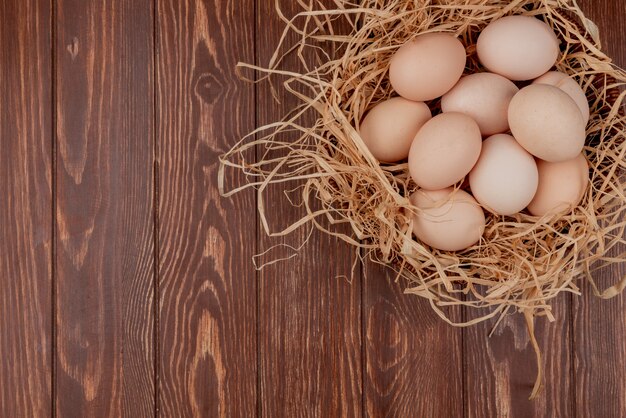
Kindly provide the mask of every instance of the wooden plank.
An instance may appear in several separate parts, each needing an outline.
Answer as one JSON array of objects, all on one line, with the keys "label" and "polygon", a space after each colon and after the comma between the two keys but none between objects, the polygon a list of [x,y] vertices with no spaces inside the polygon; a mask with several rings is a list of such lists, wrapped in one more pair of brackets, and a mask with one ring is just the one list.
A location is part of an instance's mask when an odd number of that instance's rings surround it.
[{"label": "wooden plank", "polygon": [[[295,258],[267,267],[259,273],[259,319],[261,415],[266,417],[327,416],[360,416],[362,395],[361,330],[361,282],[359,274],[350,283],[339,275],[349,276],[355,255],[352,248],[328,236],[313,232],[308,242]],[[258,0],[257,23],[257,39],[258,63],[266,66],[281,36],[284,25],[278,18],[274,0]],[[260,125],[277,121],[298,104],[294,98],[278,87],[279,105],[274,101],[268,85],[262,82],[258,87],[257,117]],[[302,215],[302,210],[293,208],[285,199],[284,191],[295,188],[295,183],[270,188],[265,198],[271,228],[278,229],[294,222]],[[282,239],[268,239],[263,230],[259,228],[261,251],[281,242],[297,247],[308,237],[308,230],[300,230]],[[277,2],[286,16],[292,16],[301,10],[296,1],[281,0]],[[293,53],[280,66],[286,69],[298,69],[297,58]],[[290,34],[286,41],[288,45],[293,45],[297,38]],[[323,4],[331,8],[335,2],[327,0]],[[311,123],[313,119],[309,115],[305,123]]]},{"label": "wooden plank", "polygon": [[[531,344],[523,315],[515,313],[502,320],[491,337],[488,337],[498,318],[464,329],[464,356],[466,413],[466,417],[543,417],[548,410],[552,416],[572,416],[572,387],[571,370],[570,295],[561,295],[553,304],[553,311],[556,321],[551,323],[545,318],[536,318],[535,323],[535,334],[542,352],[544,367],[544,389],[534,401],[528,400],[534,385],[537,371],[536,356]],[[467,319],[473,318],[479,313],[466,308]]]},{"label": "wooden plank", "polygon": [[[256,321],[256,275],[250,259],[256,250],[256,223],[254,194],[250,191],[225,200],[217,191],[218,156],[232,146],[239,137],[254,129],[254,87],[239,80],[234,71],[238,60],[250,62],[254,61],[254,0],[227,1],[209,0],[158,0],[157,127],[159,168],[160,318],[159,364],[160,372],[159,408],[162,415],[170,417],[189,417],[193,416],[220,417],[254,416],[256,409],[257,356]],[[243,179],[230,173],[226,181],[242,183]]]},{"label": "wooden plank", "polygon": [[[366,373],[365,378],[365,404],[367,416],[374,417],[454,417],[462,416],[463,409],[462,331],[449,325],[437,316],[426,300],[403,293],[404,285],[393,281],[397,275],[386,268],[370,262],[366,264],[364,279],[364,320]],[[460,310],[455,308],[449,313],[454,320],[460,320]]]},{"label": "wooden plank", "polygon": [[[592,288],[586,283],[581,284],[582,297],[574,299],[573,312],[574,367],[575,375],[575,411],[577,417],[622,417],[626,415],[626,345],[624,341],[626,337],[626,296],[619,295],[609,300],[602,300],[594,296]],[[626,69],[626,51],[624,43],[626,36],[626,4],[620,0],[597,0],[580,3],[589,18],[599,26],[603,49],[611,56],[616,64]],[[605,288],[611,285],[626,274],[626,268],[622,265],[617,268],[601,270],[594,278],[599,287]]]},{"label": "wooden plank", "polygon": [[4,0],[0,5],[0,89],[2,96],[0,103],[0,276],[0,417],[30,417],[51,415],[51,350],[52,338],[51,305],[52,203],[51,112],[50,3],[46,0]]},{"label": "wooden plank", "polygon": [[56,303],[57,341],[56,416],[149,416],[154,414],[154,292],[153,163],[153,13],[151,0],[57,0],[55,21],[57,30],[54,48],[56,59],[57,178],[56,243],[57,282]]}]

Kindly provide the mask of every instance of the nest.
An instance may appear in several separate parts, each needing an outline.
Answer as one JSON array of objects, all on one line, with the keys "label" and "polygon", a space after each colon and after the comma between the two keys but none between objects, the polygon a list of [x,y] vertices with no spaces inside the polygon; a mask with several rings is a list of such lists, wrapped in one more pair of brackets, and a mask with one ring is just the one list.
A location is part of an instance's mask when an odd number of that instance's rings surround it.
[{"label": "nest", "polygon": [[[594,282],[593,271],[607,265],[626,262],[623,252],[626,202],[625,155],[626,117],[623,111],[626,72],[611,63],[611,59],[602,52],[597,27],[585,17],[574,0],[365,0],[357,4],[344,0],[334,0],[335,8],[326,10],[319,3],[303,4],[301,13],[287,19],[277,10],[287,26],[272,61],[264,68],[239,63],[240,71],[262,75],[257,80],[283,78],[282,86],[302,103],[281,121],[262,127],[245,137],[220,159],[219,188],[226,197],[251,186],[257,190],[260,220],[268,236],[282,236],[309,224],[356,247],[360,257],[392,267],[407,285],[406,292],[426,298],[440,317],[454,325],[466,326],[512,311],[524,313],[540,364],[540,352],[533,336],[533,316],[544,315],[554,321],[550,303],[560,292],[580,293],[577,283],[584,277],[598,296],[607,299],[620,293],[626,285],[626,276],[600,287]],[[566,214],[537,218],[525,213],[505,217],[488,214],[485,234],[478,244],[462,252],[442,252],[423,245],[412,236],[412,217],[417,210],[407,199],[416,188],[404,163],[380,164],[369,152],[359,135],[359,123],[368,109],[394,95],[388,80],[389,61],[396,50],[412,37],[429,32],[448,32],[459,36],[468,50],[466,74],[483,71],[475,53],[475,42],[482,29],[493,20],[512,14],[535,16],[550,25],[562,43],[556,68],[577,80],[589,99],[591,114],[584,151],[589,162],[591,182],[581,203]],[[280,231],[270,231],[263,198],[270,184],[298,181],[302,219]],[[486,310],[467,323],[454,323],[445,313],[451,304]],[[245,173],[248,182],[225,189],[225,169],[235,169]],[[284,57],[297,52],[303,70],[295,72],[281,69]],[[302,116],[315,111],[315,123],[302,123]],[[293,45],[285,45],[291,31],[299,41]],[[246,159],[256,148],[258,158]],[[539,375],[533,394],[538,392],[541,379]]]}]

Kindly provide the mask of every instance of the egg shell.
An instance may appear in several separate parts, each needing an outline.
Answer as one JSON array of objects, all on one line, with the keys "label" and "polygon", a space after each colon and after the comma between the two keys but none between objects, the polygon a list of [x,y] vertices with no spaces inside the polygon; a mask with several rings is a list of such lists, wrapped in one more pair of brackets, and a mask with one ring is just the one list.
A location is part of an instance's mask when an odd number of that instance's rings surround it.
[{"label": "egg shell", "polygon": [[589,183],[589,169],[587,161],[583,154],[579,154],[577,157],[571,160],[554,163],[538,160],[537,164],[539,176],[539,184],[538,189],[532,201],[528,206],[529,212],[536,216],[543,216],[549,213],[559,213],[567,211],[572,207],[578,205],[583,197]]},{"label": "egg shell", "polygon": [[413,139],[423,124],[431,118],[431,112],[427,105],[422,102],[415,102],[399,97],[395,97],[378,104],[368,112],[360,126],[361,137],[373,156],[382,162],[395,162],[407,158]]},{"label": "egg shell", "polygon": [[552,162],[564,161],[575,158],[582,150],[585,140],[585,123],[579,108],[571,97],[557,87],[541,84],[531,84],[518,92],[513,98],[509,106],[508,116],[511,132],[516,139],[528,152],[541,159]]},{"label": "egg shell", "polygon": [[423,189],[434,190],[442,189],[451,186],[468,174],[478,159],[482,143],[482,138],[477,124],[469,116],[459,113],[452,112],[438,115],[427,121],[417,134],[411,146],[408,162],[410,174],[417,185]]},{"label": "egg shell", "polygon": [[418,190],[410,198],[412,204],[420,209],[414,216],[413,231],[416,237],[424,243],[434,248],[445,251],[459,251],[470,247],[478,242],[484,233],[485,225],[485,217],[482,209],[473,197],[464,191],[448,188],[443,190],[433,191]]},{"label": "egg shell", "polygon": [[499,75],[485,72],[472,74],[464,77],[447,93],[442,98],[441,105],[443,112],[460,112],[472,117],[477,123],[483,136],[488,136],[509,131],[508,117],[507,113],[509,104],[514,95],[519,91],[518,87],[511,81]]},{"label": "egg shell", "polygon": [[489,210],[498,215],[512,215],[521,211],[531,202],[537,190],[538,184],[538,170],[534,159],[512,136],[505,134],[498,134],[488,138],[483,142],[481,154],[476,164],[470,173],[469,178],[472,194],[479,203]]},{"label": "egg shell", "polygon": [[452,88],[460,78],[464,70],[466,62],[466,52],[462,43],[455,37],[446,33],[431,33],[420,35],[401,46],[391,59],[389,73],[389,78],[392,86],[399,95],[413,101],[427,101],[440,97]]},{"label": "egg shell", "polygon": [[558,71],[551,71],[533,81],[533,84],[545,84],[557,87],[566,93],[572,98],[579,108],[583,117],[585,125],[587,124],[590,118],[590,109],[588,100],[583,90],[577,82],[566,74]]},{"label": "egg shell", "polygon": [[556,62],[559,52],[559,41],[552,29],[545,23],[533,17],[517,15],[504,17],[494,21],[487,26],[478,37],[476,49],[480,62],[490,71],[501,75],[511,80],[517,81],[534,79],[547,72]]}]

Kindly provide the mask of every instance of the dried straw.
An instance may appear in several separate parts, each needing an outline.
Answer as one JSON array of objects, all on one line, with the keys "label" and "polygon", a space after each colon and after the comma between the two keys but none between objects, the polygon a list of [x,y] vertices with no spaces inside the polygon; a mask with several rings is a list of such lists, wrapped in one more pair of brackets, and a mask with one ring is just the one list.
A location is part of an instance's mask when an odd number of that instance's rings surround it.
[{"label": "dried straw", "polygon": [[[284,78],[281,86],[303,103],[283,120],[254,130],[220,158],[219,187],[225,197],[251,187],[257,189],[259,218],[267,235],[280,237],[308,224],[354,245],[363,257],[395,268],[399,277],[406,279],[408,292],[428,299],[435,312],[448,323],[460,326],[471,325],[514,309],[525,315],[540,365],[540,351],[533,335],[533,316],[544,315],[553,320],[550,303],[560,292],[580,293],[576,281],[584,276],[600,298],[611,298],[626,288],[626,277],[620,277],[600,290],[593,278],[593,270],[626,261],[624,253],[608,257],[625,243],[626,184],[624,179],[626,122],[623,109],[626,72],[612,64],[610,59],[602,52],[597,27],[583,15],[575,0],[363,0],[360,5],[344,0],[334,0],[336,7],[331,10],[312,0],[307,4],[300,0],[303,11],[288,19],[276,10],[287,25],[279,46],[267,67],[239,64],[240,71],[251,70],[264,79]],[[390,56],[404,43],[421,33],[445,31],[460,36],[469,51],[467,73],[481,70],[475,54],[475,42],[480,31],[492,20],[511,14],[535,15],[549,24],[561,40],[561,54],[556,68],[576,78],[590,99],[592,113],[584,152],[590,163],[591,184],[580,204],[565,215],[537,218],[524,213],[507,217],[488,215],[486,232],[480,243],[466,251],[454,253],[433,250],[412,238],[412,215],[418,211],[407,198],[416,187],[407,174],[407,163],[382,165],[370,154],[359,135],[359,122],[368,109],[393,95],[387,77]],[[270,230],[263,199],[270,184],[299,181],[304,214],[299,221],[279,231]],[[465,323],[455,323],[446,316],[444,307],[455,305],[489,309],[487,313]],[[225,189],[225,169],[242,170],[249,182]],[[298,72],[281,70],[281,62],[289,53],[297,53],[303,70]],[[312,126],[301,123],[301,116],[313,110],[318,118]],[[263,157],[253,162],[244,157],[259,148]],[[299,41],[294,45],[286,45],[289,33],[295,33]],[[352,30],[347,34],[337,32],[338,21]],[[539,393],[541,366],[532,397]],[[349,224],[350,233],[337,226]]]}]

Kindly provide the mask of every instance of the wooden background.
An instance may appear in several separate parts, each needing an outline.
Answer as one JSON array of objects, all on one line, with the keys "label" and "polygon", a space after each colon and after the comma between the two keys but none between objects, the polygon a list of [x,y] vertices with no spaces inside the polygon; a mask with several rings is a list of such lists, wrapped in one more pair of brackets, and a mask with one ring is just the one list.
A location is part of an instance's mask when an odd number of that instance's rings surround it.
[{"label": "wooden background", "polygon": [[[452,328],[439,321],[424,301],[403,294],[384,270],[369,264],[359,269],[352,283],[335,277],[349,274],[354,255],[347,246],[315,233],[300,256],[257,273],[250,257],[277,242],[265,238],[255,215],[255,195],[249,192],[223,200],[216,189],[217,159],[237,138],[264,123],[278,119],[295,102],[284,95],[282,106],[274,103],[267,85],[252,86],[237,79],[232,68],[238,60],[266,64],[283,29],[273,11],[273,0],[1,0],[0,5],[0,417],[117,417],[121,416],[214,417],[384,416],[395,417],[626,417],[626,297],[600,302],[585,284],[582,298],[563,296],[556,304],[557,323],[538,322],[538,336],[545,353],[546,389],[534,403],[527,400],[535,374],[535,359],[520,317],[508,318],[491,339],[486,338],[492,322],[467,329]],[[626,6],[622,0],[585,0],[580,5],[600,26],[605,48],[621,66],[626,66]],[[298,218],[282,197],[282,190],[273,190],[269,208],[278,226]],[[624,269],[601,272],[600,283],[626,273]],[[280,0],[286,15],[295,13],[296,1]],[[306,237],[302,231],[283,240],[296,245]]]}]

